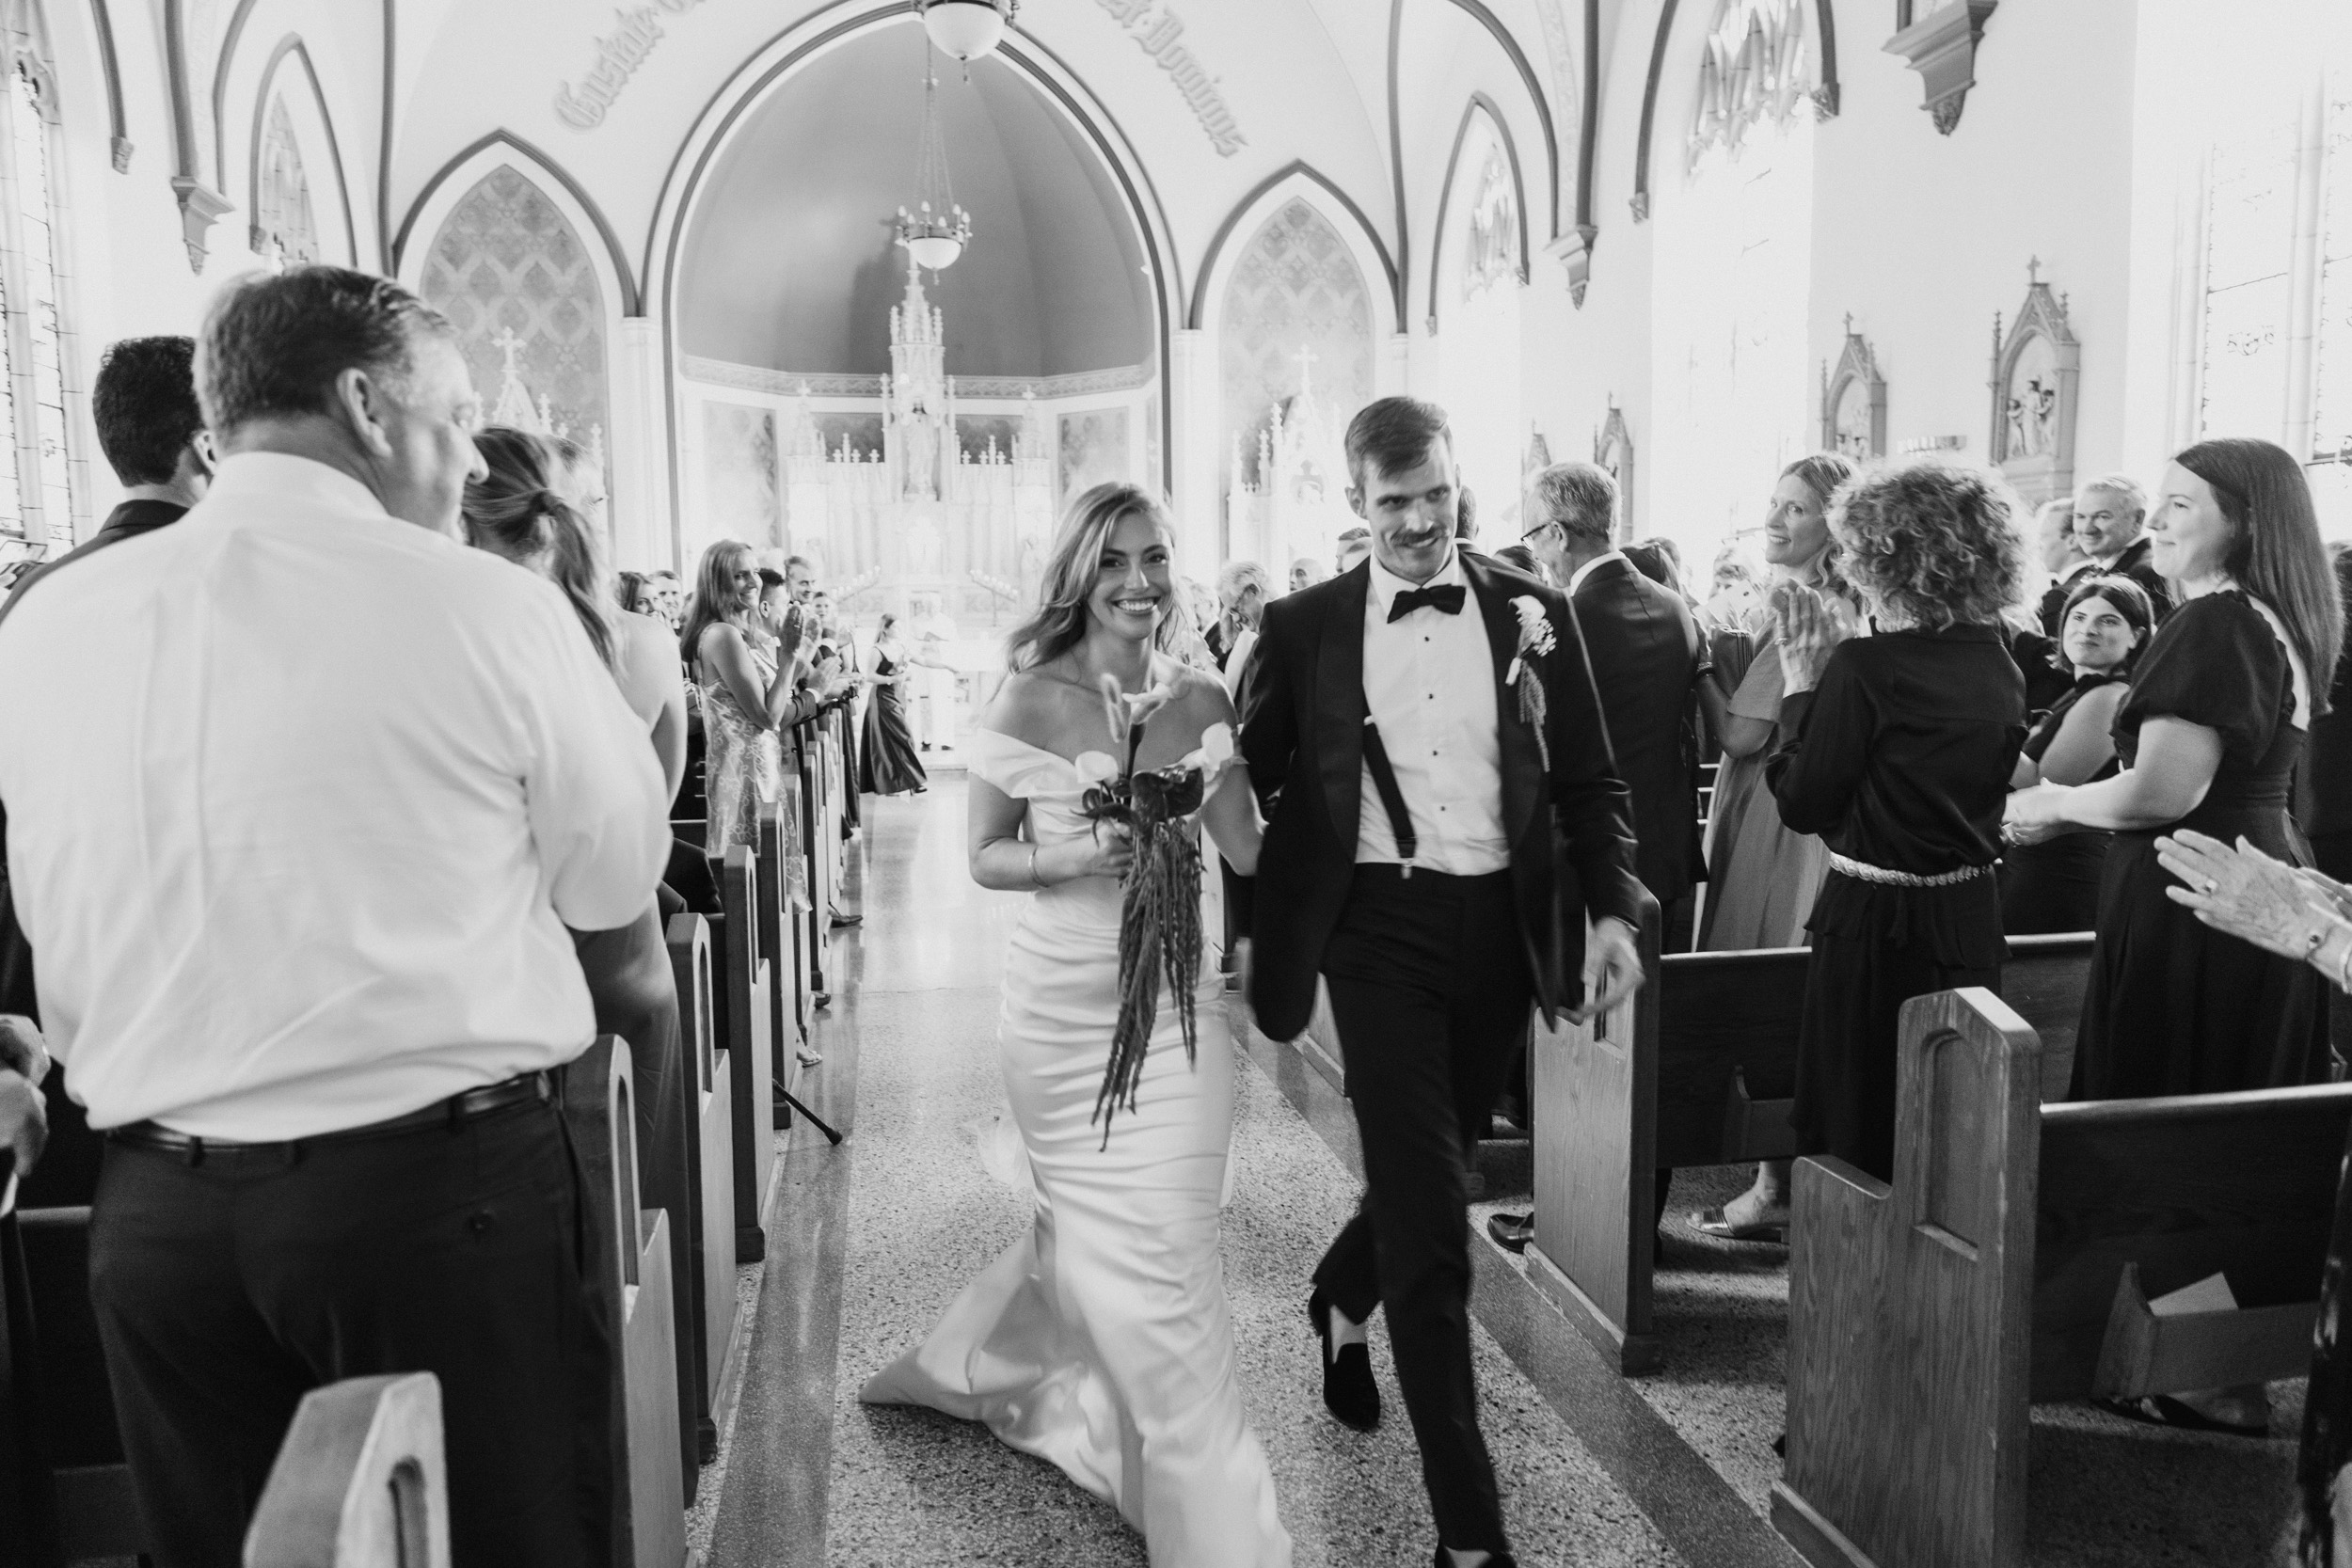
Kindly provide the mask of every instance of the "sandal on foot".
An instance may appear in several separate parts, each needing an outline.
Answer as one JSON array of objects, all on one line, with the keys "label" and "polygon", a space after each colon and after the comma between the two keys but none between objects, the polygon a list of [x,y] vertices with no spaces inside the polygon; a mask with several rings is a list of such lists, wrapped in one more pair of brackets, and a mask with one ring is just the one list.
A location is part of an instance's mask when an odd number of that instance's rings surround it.
[{"label": "sandal on foot", "polygon": [[1788,1241],[1788,1227],[1787,1221],[1735,1224],[1727,1219],[1724,1209],[1719,1207],[1692,1212],[1690,1217],[1690,1225],[1699,1234],[1718,1239],[1740,1242],[1753,1242],[1787,1245]]},{"label": "sandal on foot", "polygon": [[2206,1432],[2250,1437],[2267,1437],[2269,1424],[2252,1425],[2221,1421],[2203,1414],[2175,1397],[2158,1394],[2135,1398],[2095,1398],[2091,1402],[2109,1413],[2141,1423],[2185,1431]]}]

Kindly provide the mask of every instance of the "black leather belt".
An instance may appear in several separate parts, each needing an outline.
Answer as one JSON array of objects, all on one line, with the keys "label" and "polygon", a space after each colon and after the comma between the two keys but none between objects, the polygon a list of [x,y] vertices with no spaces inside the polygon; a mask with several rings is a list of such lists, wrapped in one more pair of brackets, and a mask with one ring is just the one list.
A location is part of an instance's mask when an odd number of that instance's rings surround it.
[{"label": "black leather belt", "polygon": [[523,1074],[493,1085],[467,1091],[405,1115],[373,1123],[290,1140],[253,1142],[208,1138],[181,1132],[148,1120],[107,1130],[108,1139],[127,1146],[172,1155],[193,1164],[214,1156],[230,1156],[261,1152],[291,1157],[305,1148],[396,1135],[439,1127],[452,1128],[519,1104],[551,1102],[555,1093],[553,1076],[545,1070]]}]

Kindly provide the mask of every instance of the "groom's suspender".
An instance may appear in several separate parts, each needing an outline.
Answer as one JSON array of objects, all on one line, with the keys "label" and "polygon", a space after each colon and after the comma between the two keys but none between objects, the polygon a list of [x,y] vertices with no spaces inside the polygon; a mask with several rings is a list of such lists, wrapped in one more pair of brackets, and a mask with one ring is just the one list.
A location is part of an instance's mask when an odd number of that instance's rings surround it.
[{"label": "groom's suspender", "polygon": [[1404,863],[1401,875],[1409,878],[1417,847],[1417,839],[1400,786],[1375,722],[1368,714],[1363,722],[1363,754],[1391,823],[1398,853]]}]

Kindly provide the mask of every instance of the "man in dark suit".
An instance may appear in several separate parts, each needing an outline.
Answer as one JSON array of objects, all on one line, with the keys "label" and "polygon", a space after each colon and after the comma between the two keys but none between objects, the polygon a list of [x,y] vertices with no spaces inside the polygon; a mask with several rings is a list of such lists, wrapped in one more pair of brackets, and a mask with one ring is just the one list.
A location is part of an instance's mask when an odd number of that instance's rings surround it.
[{"label": "man in dark suit", "polygon": [[1530,1004],[1581,1019],[1640,984],[1635,931],[1645,897],[1636,878],[1627,788],[1610,768],[1607,737],[1567,600],[1532,578],[1457,549],[1454,462],[1442,409],[1392,397],[1366,406],[1346,432],[1350,504],[1373,532],[1373,558],[1345,574],[1270,605],[1242,695],[1243,753],[1269,816],[1257,882],[1250,1002],[1269,1036],[1291,1039],[1307,1026],[1320,974],[1327,982],[1366,1165],[1365,1201],[1317,1266],[1308,1311],[1322,1338],[1325,1402],[1343,1422],[1368,1428],[1380,1414],[1362,1329],[1375,1307],[1386,1307],[1398,1377],[1421,1450],[1440,1543],[1438,1568],[1511,1562],[1492,1466],[1478,1426],[1469,1333],[1470,1255],[1464,1216],[1467,1138],[1482,1122],[1527,1032]]},{"label": "man in dark suit", "polygon": [[2032,544],[2037,562],[2052,578],[2037,606],[2037,613],[2043,637],[2057,640],[2065,601],[2083,574],[2096,571],[2096,564],[2082,549],[2075,535],[2073,497],[2061,496],[2045,502],[2037,513]]},{"label": "man in dark suit", "polygon": [[2148,501],[2143,488],[2130,476],[2118,473],[2093,479],[2079,487],[2073,505],[2076,543],[2099,573],[2128,576],[2148,592],[2160,622],[2173,607],[2173,587],[2151,563],[2151,543],[2142,536]]},{"label": "man in dark suit", "polygon": [[[1617,547],[1619,490],[1610,472],[1591,463],[1563,463],[1542,470],[1530,488],[1524,542],[1568,594],[1598,688],[1616,770],[1631,791],[1639,878],[1661,911],[1663,951],[1689,947],[1690,898],[1703,858],[1699,836],[1693,723],[1696,683],[1712,669],[1707,643],[1683,600],[1640,572]],[[1492,1215],[1487,1228],[1498,1243],[1518,1252],[1534,1237],[1534,1214]],[[1514,1116],[1533,1129],[1524,1056],[1513,1075]]]}]

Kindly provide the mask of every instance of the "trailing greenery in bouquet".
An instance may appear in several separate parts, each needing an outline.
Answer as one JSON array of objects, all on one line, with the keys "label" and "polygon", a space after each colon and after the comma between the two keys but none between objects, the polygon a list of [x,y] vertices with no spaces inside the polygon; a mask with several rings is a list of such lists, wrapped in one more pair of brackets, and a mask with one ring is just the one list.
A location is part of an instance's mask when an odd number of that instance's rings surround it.
[{"label": "trailing greenery in bouquet", "polygon": [[1093,1118],[1104,1121],[1106,1147],[1111,1116],[1122,1105],[1135,1111],[1136,1090],[1155,1022],[1163,978],[1173,996],[1188,1062],[1197,1057],[1195,989],[1203,954],[1200,905],[1201,859],[1188,818],[1199,810],[1234,752],[1231,727],[1219,723],[1203,732],[1200,748],[1171,767],[1138,772],[1136,764],[1148,721],[1175,696],[1168,683],[1131,698],[1123,694],[1116,678],[1105,674],[1100,687],[1114,744],[1123,745],[1123,760],[1099,751],[1080,753],[1075,764],[1090,784],[1082,799],[1082,813],[1097,823],[1115,822],[1130,830],[1134,854],[1124,889],[1120,935],[1118,989],[1120,1001],[1108,1063]]}]

